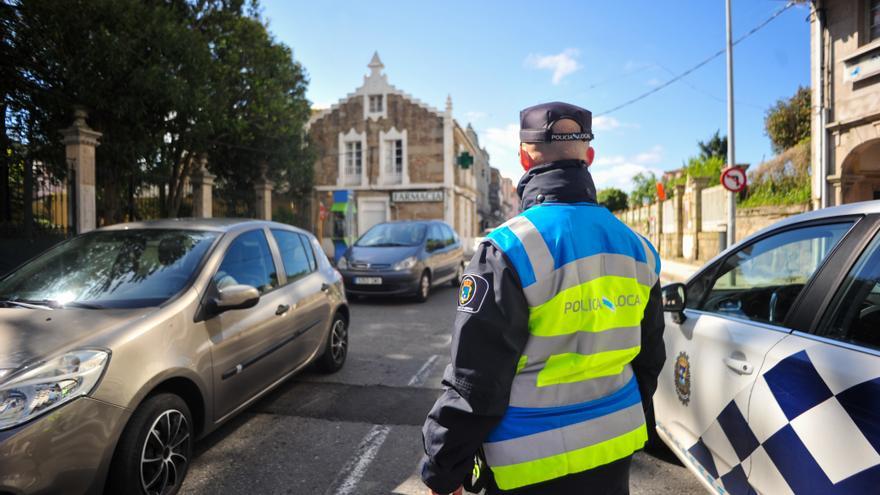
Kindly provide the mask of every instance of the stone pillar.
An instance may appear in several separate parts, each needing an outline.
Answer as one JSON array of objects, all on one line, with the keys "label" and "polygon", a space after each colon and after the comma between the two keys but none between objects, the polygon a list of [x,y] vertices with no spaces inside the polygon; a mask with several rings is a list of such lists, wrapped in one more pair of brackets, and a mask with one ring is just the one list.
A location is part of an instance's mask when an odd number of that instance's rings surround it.
[{"label": "stone pillar", "polygon": [[699,177],[689,177],[687,187],[689,190],[690,207],[689,217],[687,220],[689,227],[688,232],[692,237],[692,248],[689,250],[685,249],[684,257],[690,260],[697,260],[700,256],[700,234],[702,231],[702,191],[708,183],[708,179]]},{"label": "stone pillar", "polygon": [[96,198],[95,161],[95,151],[102,133],[92,130],[86,122],[87,113],[84,109],[79,108],[74,111],[74,121],[71,127],[61,131],[66,150],[66,159],[74,176],[73,190],[75,199],[73,216],[75,221],[77,233],[87,232],[96,228]]},{"label": "stone pillar", "polygon": [[266,220],[272,220],[272,197],[273,183],[265,178],[257,179],[254,184],[256,199],[256,218]]},{"label": "stone pillar", "polygon": [[678,184],[674,186],[674,201],[673,205],[675,220],[675,236],[672,245],[672,255],[676,258],[683,258],[683,248],[682,243],[685,223],[683,203],[684,205],[685,188],[685,184]]},{"label": "stone pillar", "polygon": [[197,218],[212,218],[212,187],[216,176],[210,173],[206,167],[207,160],[203,157],[200,161],[200,168],[193,173],[190,180],[193,188],[193,216]]}]

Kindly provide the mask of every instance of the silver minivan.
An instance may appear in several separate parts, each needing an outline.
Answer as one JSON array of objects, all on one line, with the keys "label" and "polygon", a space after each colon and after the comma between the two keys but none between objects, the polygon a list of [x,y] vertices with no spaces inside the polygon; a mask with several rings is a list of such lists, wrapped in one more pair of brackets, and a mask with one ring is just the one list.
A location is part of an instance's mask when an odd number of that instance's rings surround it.
[{"label": "silver minivan", "polygon": [[215,219],[193,219],[121,224],[80,235],[49,250],[0,279],[0,493],[98,493],[105,489],[113,493],[175,494],[185,478],[195,442],[292,375],[313,363],[325,373],[341,369],[347,356],[349,314],[341,275],[331,266],[313,235],[287,225],[262,221]]}]

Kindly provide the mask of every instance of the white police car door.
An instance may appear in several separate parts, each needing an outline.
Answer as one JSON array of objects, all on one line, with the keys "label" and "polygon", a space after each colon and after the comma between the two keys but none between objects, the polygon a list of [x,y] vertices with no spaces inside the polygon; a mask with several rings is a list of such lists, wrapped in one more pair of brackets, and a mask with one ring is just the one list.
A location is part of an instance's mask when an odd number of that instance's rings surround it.
[{"label": "white police car door", "polygon": [[[749,432],[754,440],[748,484],[760,493],[830,493],[859,494],[880,492],[880,347],[880,235],[874,239],[849,272],[837,292],[825,289],[828,309],[821,318],[815,318],[808,332],[795,332],[773,348],[766,360],[750,401]],[[844,267],[835,271],[831,288],[845,271]]]},{"label": "white police car door", "polygon": [[784,324],[789,308],[831,249],[849,229],[850,223],[839,225],[815,225],[788,227],[762,236],[730,253],[720,261],[708,267],[688,284],[686,320],[678,325],[667,316],[666,336],[667,360],[654,399],[658,428],[674,445],[678,454],[712,491],[738,493],[729,487],[745,486],[749,470],[749,455],[755,447],[747,422],[750,395],[764,359],[773,347],[791,332]]}]

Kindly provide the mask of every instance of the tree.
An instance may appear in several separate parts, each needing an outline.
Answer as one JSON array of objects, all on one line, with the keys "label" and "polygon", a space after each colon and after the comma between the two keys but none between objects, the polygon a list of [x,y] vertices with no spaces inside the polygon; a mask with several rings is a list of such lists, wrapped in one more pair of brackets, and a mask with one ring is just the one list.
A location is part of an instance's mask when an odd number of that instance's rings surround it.
[{"label": "tree", "polygon": [[294,62],[289,48],[273,40],[266,27],[259,19],[247,17],[224,16],[213,24],[214,56],[217,61],[217,79],[223,82],[214,97],[224,103],[219,121],[222,139],[215,140],[209,150],[209,161],[212,171],[218,175],[218,181],[226,196],[252,206],[253,182],[263,176],[295,196],[304,196],[312,186],[313,160],[305,144],[304,126],[310,116],[310,106],[305,97],[307,82],[304,70],[300,64]]},{"label": "tree", "polygon": [[623,210],[627,208],[628,200],[627,194],[622,190],[615,188],[607,188],[598,191],[598,202],[612,212]]},{"label": "tree", "polygon": [[722,137],[720,135],[720,131],[716,130],[713,136],[706,141],[698,141],[698,146],[700,150],[700,158],[705,159],[713,157],[720,157],[725,163],[727,159],[727,152],[728,144],[726,136]]},{"label": "tree", "polygon": [[70,124],[74,106],[84,106],[89,112],[89,125],[104,134],[96,155],[99,213],[108,224],[137,214],[132,198],[139,187],[159,185],[162,215],[177,216],[182,205],[184,183],[204,156],[210,169],[232,190],[252,190],[252,180],[264,174],[283,190],[291,183],[293,193],[302,194],[311,185],[311,166],[302,142],[309,104],[305,98],[306,79],[304,70],[292,60],[290,49],[274,40],[259,17],[257,1],[236,0],[72,0],[64,3],[47,0],[16,1],[2,11],[2,23],[11,25],[11,41],[2,43],[12,45],[13,82],[7,121],[21,124],[6,133],[26,145],[28,158],[52,165],[61,173],[67,168],[58,132]]},{"label": "tree", "polygon": [[656,187],[657,179],[654,173],[650,172],[640,172],[631,179],[634,186],[632,191],[629,195],[629,201],[631,205],[637,207],[654,201],[656,197]]},{"label": "tree", "polygon": [[810,119],[811,115],[811,92],[809,88],[799,87],[796,93],[790,98],[778,100],[775,105],[768,110],[765,117],[765,130],[772,143],[772,147],[775,153],[781,153],[810,137],[811,127]]}]

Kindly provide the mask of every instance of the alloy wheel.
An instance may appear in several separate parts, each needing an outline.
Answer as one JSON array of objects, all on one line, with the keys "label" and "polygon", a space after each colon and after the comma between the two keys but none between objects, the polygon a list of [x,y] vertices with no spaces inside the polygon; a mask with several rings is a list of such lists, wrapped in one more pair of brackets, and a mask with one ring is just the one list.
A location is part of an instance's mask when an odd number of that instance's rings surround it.
[{"label": "alloy wheel", "polygon": [[154,421],[144,442],[140,465],[141,485],[144,492],[149,495],[161,495],[174,492],[182,482],[188,462],[187,454],[190,450],[191,437],[189,425],[184,414],[174,408],[165,411]]},{"label": "alloy wheel", "polygon": [[428,275],[424,274],[420,281],[420,294],[423,299],[428,297],[430,289],[430,279]]},{"label": "alloy wheel", "polygon": [[331,335],[331,351],[334,361],[339,362],[344,359],[347,348],[347,340],[348,336],[345,321],[341,319],[337,319],[334,324]]}]

